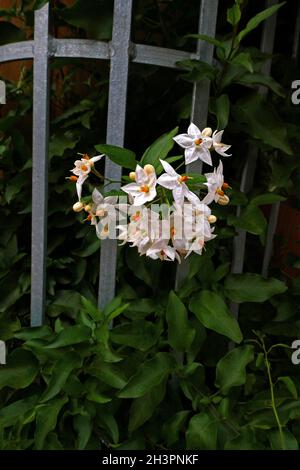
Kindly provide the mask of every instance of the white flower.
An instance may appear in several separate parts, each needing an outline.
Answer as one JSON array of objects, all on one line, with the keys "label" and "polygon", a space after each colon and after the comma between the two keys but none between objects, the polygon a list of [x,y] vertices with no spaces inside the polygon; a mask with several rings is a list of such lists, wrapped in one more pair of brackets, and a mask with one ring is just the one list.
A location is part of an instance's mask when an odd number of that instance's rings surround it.
[{"label": "white flower", "polygon": [[91,170],[94,165],[94,163],[100,160],[104,155],[104,154],[96,156],[91,158],[86,154],[79,160],[76,160],[74,163],[75,167],[71,170],[72,173],[78,177],[76,184],[78,199],[80,202],[82,191],[82,186],[84,182],[88,177]]},{"label": "white flower", "polygon": [[208,188],[208,193],[202,201],[205,204],[209,204],[213,201],[217,202],[222,204],[222,201],[228,200],[229,203],[229,198],[225,195],[224,190],[230,186],[226,183],[224,183],[223,166],[222,162],[220,160],[218,167],[214,168],[214,172],[205,174],[207,181],[205,184]]},{"label": "white flower", "polygon": [[231,156],[231,154],[227,154],[226,152],[228,151],[231,146],[232,145],[228,145],[221,142],[222,136],[224,131],[223,130],[221,131],[214,131],[213,135],[212,136],[213,143],[213,147],[216,152],[222,156],[227,157]]},{"label": "white flower", "polygon": [[199,199],[193,192],[189,190],[185,182],[188,178],[188,176],[183,176],[177,173],[170,164],[165,161],[161,160],[160,161],[166,173],[162,174],[158,179],[156,183],[168,189],[172,190],[173,197],[175,202],[180,205],[183,204],[185,196],[190,202],[196,205],[201,203]]},{"label": "white flower", "polygon": [[133,197],[134,205],[139,206],[144,204],[154,199],[156,195],[156,177],[155,170],[149,171],[149,165],[143,169],[141,166],[137,165],[135,172],[135,182],[126,185],[120,188],[128,194]]},{"label": "white flower", "polygon": [[176,257],[176,259],[180,262],[181,260],[180,256],[179,256],[174,247],[168,245],[169,240],[159,239],[147,250],[146,255],[147,256],[151,258],[156,260],[157,259],[168,261],[174,261]]},{"label": "white flower", "polygon": [[202,131],[194,124],[192,122],[188,128],[187,134],[181,134],[173,138],[181,147],[185,148],[185,163],[189,164],[198,159],[198,158],[207,164],[212,165],[212,161],[210,151],[211,146],[212,148],[213,140],[211,137],[212,130],[210,128],[206,128]]}]

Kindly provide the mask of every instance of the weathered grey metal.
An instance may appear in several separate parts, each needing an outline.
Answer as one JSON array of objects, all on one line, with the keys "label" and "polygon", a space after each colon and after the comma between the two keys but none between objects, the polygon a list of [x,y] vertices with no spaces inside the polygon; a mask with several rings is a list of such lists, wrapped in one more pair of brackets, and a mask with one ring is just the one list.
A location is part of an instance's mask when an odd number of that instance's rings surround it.
[{"label": "weathered grey metal", "polygon": [[[111,46],[110,83],[109,88],[109,97],[107,127],[107,143],[119,146],[124,145],[127,93],[128,75],[130,48],[131,18],[132,16],[132,0],[114,0],[114,13],[113,32]],[[99,293],[99,306],[102,307],[114,297],[116,276],[117,248],[117,240],[106,239],[102,241],[100,260]],[[109,180],[121,180],[122,169],[110,160],[106,158],[105,171],[105,177]],[[112,183],[109,189],[116,189],[121,185],[118,183]]]},{"label": "weathered grey metal", "polygon": [[[243,230],[238,230],[233,242],[233,253],[231,269],[232,273],[242,273],[244,264],[246,241],[246,232]],[[241,191],[247,194],[253,186],[255,174],[257,157],[258,155],[255,149],[250,148],[249,151],[246,163],[243,170],[240,188]],[[272,54],[274,45],[277,15],[274,14],[264,22],[260,48],[263,53]],[[264,65],[262,71],[266,74],[270,74],[271,64],[271,58]],[[265,7],[270,7],[278,3],[278,0],[267,0]],[[232,312],[237,316],[238,314],[238,304],[232,304],[231,307]],[[268,90],[264,87],[260,87],[258,91],[261,94],[266,94]],[[268,235],[268,244],[273,243],[273,237],[271,241],[271,231]],[[241,211],[240,207],[237,208],[237,216],[239,216]],[[270,249],[268,246],[268,253]]]},{"label": "weathered grey metal", "polygon": [[32,59],[34,54],[34,40],[25,41],[4,45],[0,46],[0,63],[8,62],[10,61],[28,59]]},{"label": "weathered grey metal", "polygon": [[43,323],[45,303],[46,281],[47,230],[47,202],[48,158],[49,124],[49,46],[49,4],[46,4],[43,8],[35,12],[34,41],[33,98],[33,143],[32,156],[33,160],[32,167],[32,242],[31,265],[31,326],[38,326]]},{"label": "weathered grey metal", "polygon": [[[193,87],[192,107],[191,116],[191,121],[193,122],[201,128],[205,127],[207,122],[208,107],[210,92],[210,80],[204,80],[199,83],[195,83]],[[215,37],[218,8],[218,0],[202,0],[200,7],[199,26],[198,28],[199,34],[203,34],[211,37]],[[196,55],[198,59],[212,65],[214,46],[202,40],[197,40],[197,50]],[[202,161],[199,160],[189,165],[187,169],[188,171],[202,173]]]},{"label": "weathered grey metal", "polygon": [[298,6],[296,20],[295,24],[294,37],[292,55],[292,57],[297,60],[299,57],[300,37],[300,2],[298,2]]},{"label": "weathered grey metal", "polygon": [[98,41],[89,39],[61,39],[53,38],[51,42],[51,55],[58,58],[75,58],[98,59],[109,59],[110,55],[109,42]]},{"label": "weathered grey metal", "polygon": [[177,62],[190,59],[195,55],[185,51],[175,50],[160,47],[144,45],[136,44],[132,46],[132,62],[159,66],[164,67],[174,68],[178,68]]},{"label": "weathered grey metal", "polygon": [[267,243],[264,251],[264,255],[262,269],[262,276],[267,277],[268,275],[269,267],[272,255],[274,238],[276,231],[277,224],[280,207],[280,202],[276,202],[278,203],[273,204],[271,210],[268,222]]}]

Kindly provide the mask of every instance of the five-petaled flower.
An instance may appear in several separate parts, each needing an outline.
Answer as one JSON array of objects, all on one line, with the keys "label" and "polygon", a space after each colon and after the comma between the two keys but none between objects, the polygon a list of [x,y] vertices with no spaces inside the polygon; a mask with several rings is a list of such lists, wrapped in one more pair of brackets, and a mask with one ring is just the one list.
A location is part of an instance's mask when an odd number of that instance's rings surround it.
[{"label": "five-petaled flower", "polygon": [[189,164],[199,159],[208,164],[212,166],[212,161],[211,157],[210,150],[213,144],[212,133],[212,128],[206,128],[201,131],[195,124],[191,123],[188,128],[187,133],[181,134],[173,138],[181,147],[185,148],[185,163]]},{"label": "five-petaled flower", "polygon": [[214,150],[219,154],[224,157],[228,157],[232,155],[230,154],[225,153],[228,151],[231,146],[232,145],[228,145],[221,142],[222,136],[224,131],[223,130],[221,131],[214,131],[213,136],[212,134],[213,146]]},{"label": "five-petaled flower", "polygon": [[151,201],[155,198],[156,194],[156,183],[157,183],[155,170],[152,165],[147,165],[143,168],[139,165],[137,165],[134,175],[136,181],[121,187],[122,190],[128,194],[133,197],[133,203],[135,206],[139,206]]},{"label": "five-petaled flower", "polygon": [[202,201],[205,204],[210,204],[213,200],[221,205],[226,205],[229,201],[228,195],[225,195],[225,190],[229,188],[228,184],[224,182],[223,165],[220,160],[218,167],[213,169],[215,170],[211,173],[207,173],[205,174],[207,181],[205,184],[208,189],[208,193]]},{"label": "five-petaled flower", "polygon": [[174,201],[178,204],[183,204],[185,198],[195,205],[200,204],[200,201],[196,194],[189,190],[185,182],[190,178],[187,176],[178,174],[169,163],[161,159],[160,161],[166,173],[162,174],[158,179],[156,183],[168,189],[172,190]]},{"label": "five-petaled flower", "polygon": [[78,177],[76,184],[78,199],[80,202],[82,191],[82,186],[85,181],[88,177],[93,167],[95,162],[99,161],[104,155],[104,154],[96,156],[91,158],[86,154],[79,160],[76,160],[74,163],[75,167],[71,170],[72,173]]}]

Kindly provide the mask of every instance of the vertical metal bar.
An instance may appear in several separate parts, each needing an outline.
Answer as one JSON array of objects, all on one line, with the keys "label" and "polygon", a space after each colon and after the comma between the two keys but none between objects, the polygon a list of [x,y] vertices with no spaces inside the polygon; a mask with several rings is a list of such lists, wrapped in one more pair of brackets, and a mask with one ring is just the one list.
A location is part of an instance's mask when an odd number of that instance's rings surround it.
[{"label": "vertical metal bar", "polygon": [[298,60],[299,54],[299,49],[300,43],[299,45],[300,33],[300,3],[299,1],[298,6],[296,20],[295,26],[294,37],[293,48],[292,53],[292,57],[296,60]]},{"label": "vertical metal bar", "polygon": [[[244,264],[244,260],[246,241],[246,232],[243,230],[238,230],[238,235],[234,238],[233,245],[233,252],[232,265],[231,269],[232,273],[242,273]],[[243,170],[242,178],[240,188],[241,191],[247,193],[253,186],[254,179],[258,154],[256,149],[250,149],[248,155],[246,163]],[[276,13],[269,18],[264,23],[261,41],[261,50],[262,52],[271,54],[273,51],[276,27],[277,14]],[[262,71],[266,74],[270,74],[271,66],[271,58],[263,66]],[[278,3],[278,0],[266,0],[266,8],[274,5]],[[232,304],[231,308],[236,317],[238,314],[238,304]],[[267,89],[263,87],[259,87],[259,94],[267,94]],[[237,216],[239,216],[241,211],[240,207],[237,208]]]},{"label": "vertical metal bar", "polygon": [[[195,123],[200,128],[205,127],[207,121],[208,107],[210,92],[210,80],[205,80],[200,83],[194,83],[193,87],[191,121]],[[200,3],[200,11],[198,31],[199,34],[204,34],[213,37],[215,36],[218,7],[218,0],[202,0]],[[200,60],[204,61],[209,64],[212,64],[214,46],[202,40],[197,40],[197,46],[196,57]],[[188,260],[183,259],[181,264],[177,269],[176,274],[175,287],[178,288],[187,276],[189,267]],[[187,165],[186,171],[200,173],[202,172],[202,161],[199,160]]]},{"label": "vertical metal bar", "polygon": [[[111,46],[111,54],[110,79],[107,130],[107,143],[120,146],[124,144],[125,127],[127,92],[131,25],[132,9],[132,0],[114,0],[114,13],[113,32]],[[98,302],[101,308],[114,297],[115,291],[116,268],[117,258],[117,240],[106,239],[102,241],[100,259],[99,291]],[[122,172],[122,168],[107,159],[105,167],[105,174],[106,178],[114,180],[120,180]],[[110,189],[117,189],[119,186],[118,182],[110,185]]]},{"label": "vertical metal bar", "polygon": [[49,3],[35,13],[34,36],[33,100],[33,145],[32,156],[33,160],[32,177],[32,242],[31,265],[31,326],[38,326],[43,323],[45,303],[46,281],[46,261],[47,239],[47,194],[48,160],[49,110]]},{"label": "vertical metal bar", "polygon": [[[277,225],[280,208],[280,201],[272,205],[270,214],[269,219],[267,235],[266,246],[264,251],[264,255],[262,267],[262,275],[267,278],[268,275],[269,267],[272,255],[273,243]],[[300,25],[300,2],[297,9],[297,14],[295,24],[294,38],[292,52],[292,57],[296,60],[298,59],[299,51]]]}]

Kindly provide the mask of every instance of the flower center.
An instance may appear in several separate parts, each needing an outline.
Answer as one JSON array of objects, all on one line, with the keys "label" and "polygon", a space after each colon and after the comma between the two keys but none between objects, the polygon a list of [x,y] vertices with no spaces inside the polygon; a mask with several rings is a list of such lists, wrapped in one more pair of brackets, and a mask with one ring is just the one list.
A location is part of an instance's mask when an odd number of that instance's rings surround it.
[{"label": "flower center", "polygon": [[179,177],[179,182],[182,183],[188,180],[190,178],[188,176],[184,175]]},{"label": "flower center", "polygon": [[146,193],[148,193],[150,189],[148,185],[144,185],[140,187],[140,191]]},{"label": "flower center", "polygon": [[224,196],[225,193],[224,192],[221,188],[218,188],[216,192],[218,195],[223,196]]},{"label": "flower center", "polygon": [[82,171],[88,171],[88,166],[86,165],[82,165],[81,168]]},{"label": "flower center", "polygon": [[204,141],[200,138],[196,138],[198,139],[195,139],[194,143],[196,144],[194,145],[199,145]]}]

